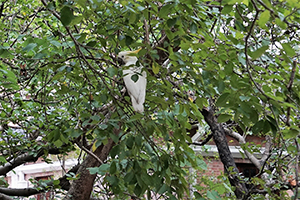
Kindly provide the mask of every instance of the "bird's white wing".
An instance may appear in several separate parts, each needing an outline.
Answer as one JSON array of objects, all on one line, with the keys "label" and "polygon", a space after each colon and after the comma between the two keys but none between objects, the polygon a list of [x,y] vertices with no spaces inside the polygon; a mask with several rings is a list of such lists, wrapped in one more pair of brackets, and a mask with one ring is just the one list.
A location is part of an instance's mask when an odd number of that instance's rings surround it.
[{"label": "bird's white wing", "polygon": [[[123,70],[124,77],[123,78],[123,79],[128,92],[131,98],[132,104],[135,111],[139,112],[143,112],[144,110],[143,104],[145,100],[146,90],[146,72],[143,71],[141,74],[137,74],[138,71],[135,72],[132,67],[131,69]],[[133,75],[136,74],[138,75],[138,80],[135,82],[131,79],[132,75]]]}]

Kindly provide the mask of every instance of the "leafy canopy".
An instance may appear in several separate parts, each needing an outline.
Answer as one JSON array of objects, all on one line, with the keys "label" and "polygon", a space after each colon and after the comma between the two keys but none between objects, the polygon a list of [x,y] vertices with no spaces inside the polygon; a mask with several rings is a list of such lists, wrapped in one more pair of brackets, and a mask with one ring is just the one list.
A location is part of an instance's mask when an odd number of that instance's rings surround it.
[{"label": "leafy canopy", "polygon": [[[26,1],[18,0],[11,4],[3,1],[1,9],[0,37],[1,111],[0,120],[3,125],[13,123],[22,127],[26,136],[13,132],[11,128],[3,129],[1,151],[11,149],[10,153],[4,153],[0,160],[3,164],[19,153],[29,152],[35,155],[42,148],[59,147],[63,153],[75,150],[74,141],[85,138],[95,149],[112,138],[115,144],[106,163],[97,168],[91,168],[90,173],[109,174],[104,180],[114,194],[122,196],[126,192],[140,196],[151,191],[173,198],[181,198],[187,190],[186,172],[182,166],[189,166],[203,170],[207,168],[203,160],[195,155],[189,145],[192,141],[187,131],[196,123],[205,126],[201,110],[206,107],[216,107],[219,123],[231,121],[238,125],[244,133],[271,135],[275,144],[292,155],[298,153],[293,138],[299,135],[299,68],[298,70],[300,4],[295,0],[281,1],[258,0],[188,1],[113,1],[91,0],[59,1]],[[130,104],[130,98],[123,93],[122,70],[115,61],[115,55],[122,50],[141,48],[139,62],[147,73],[147,93],[144,114],[134,113]],[[217,199],[218,194],[209,191],[203,195],[211,199]],[[194,96],[194,101],[188,100],[189,90]],[[287,161],[274,154],[274,160]],[[37,136],[42,136],[42,143],[36,140]],[[218,189],[220,194],[225,193],[222,189]],[[116,135],[114,129],[120,130]]]}]

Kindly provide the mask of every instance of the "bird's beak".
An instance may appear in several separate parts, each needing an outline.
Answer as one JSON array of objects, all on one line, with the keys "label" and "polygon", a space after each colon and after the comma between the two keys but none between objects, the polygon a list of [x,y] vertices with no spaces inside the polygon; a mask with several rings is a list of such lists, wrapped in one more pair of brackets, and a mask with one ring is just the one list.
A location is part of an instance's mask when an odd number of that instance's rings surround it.
[{"label": "bird's beak", "polygon": [[138,52],[143,48],[140,48],[134,51],[131,51],[132,54],[138,54]]},{"label": "bird's beak", "polygon": [[123,59],[118,57],[117,60],[118,64],[121,66],[125,65],[125,63]]}]

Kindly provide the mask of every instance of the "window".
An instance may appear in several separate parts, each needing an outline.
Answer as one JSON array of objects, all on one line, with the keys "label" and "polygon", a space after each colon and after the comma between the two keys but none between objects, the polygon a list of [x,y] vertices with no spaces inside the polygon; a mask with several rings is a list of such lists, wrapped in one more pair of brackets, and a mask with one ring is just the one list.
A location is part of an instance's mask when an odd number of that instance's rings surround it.
[{"label": "window", "polygon": [[244,177],[248,178],[249,181],[246,182],[246,186],[249,190],[252,186],[253,185],[248,182],[250,182],[252,177],[256,176],[259,172],[259,171],[253,164],[243,163],[237,163],[236,165],[239,171]]}]

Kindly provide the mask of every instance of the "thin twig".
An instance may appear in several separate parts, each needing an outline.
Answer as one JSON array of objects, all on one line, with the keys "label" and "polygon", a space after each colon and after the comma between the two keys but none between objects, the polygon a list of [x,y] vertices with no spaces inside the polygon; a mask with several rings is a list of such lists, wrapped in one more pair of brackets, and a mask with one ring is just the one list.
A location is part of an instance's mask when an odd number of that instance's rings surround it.
[{"label": "thin twig", "polygon": [[[258,3],[262,5],[265,9],[269,11],[273,14],[275,14],[276,17],[278,17],[278,15],[276,15],[274,11],[270,8],[263,2],[261,0],[257,0]],[[258,8],[257,7],[256,3],[252,0],[252,2],[256,8],[254,9]]]},{"label": "thin twig", "polygon": [[145,37],[144,42],[145,44],[149,44],[150,46],[149,32],[149,28],[147,22],[146,18],[145,20],[144,18],[144,23],[145,33]]},{"label": "thin twig", "polygon": [[291,75],[287,88],[290,93],[292,87],[295,75],[296,70],[297,62],[295,59],[293,62],[292,72],[291,70]]},{"label": "thin twig", "polygon": [[[293,65],[290,78],[289,82],[287,86],[287,90],[291,93],[292,87],[294,80],[296,70],[297,62],[295,59],[293,62]],[[290,119],[291,107],[288,107],[287,110],[286,121],[286,125],[290,126]],[[286,100],[289,104],[290,101],[290,98],[286,98],[288,99]]]},{"label": "thin twig", "polygon": [[252,34],[253,28],[254,30],[255,23],[258,19],[258,18],[260,11],[257,6],[255,2],[252,0],[252,2],[256,11],[256,13],[253,21],[250,27],[250,29],[248,33],[245,38],[245,51],[246,65],[246,69],[249,75],[250,79],[253,83],[255,86],[259,91],[261,93],[268,99],[270,98],[270,97],[266,95],[259,85],[257,84],[252,75],[249,68],[250,63],[248,55],[248,40],[249,38]]},{"label": "thin twig", "polygon": [[91,151],[89,150],[78,142],[76,142],[77,146],[90,155],[94,158],[101,164],[103,164],[103,161]]},{"label": "thin twig", "polygon": [[203,140],[201,142],[197,142],[187,143],[188,145],[203,146],[209,142],[213,135],[211,132],[208,136],[207,134],[207,137]]}]

